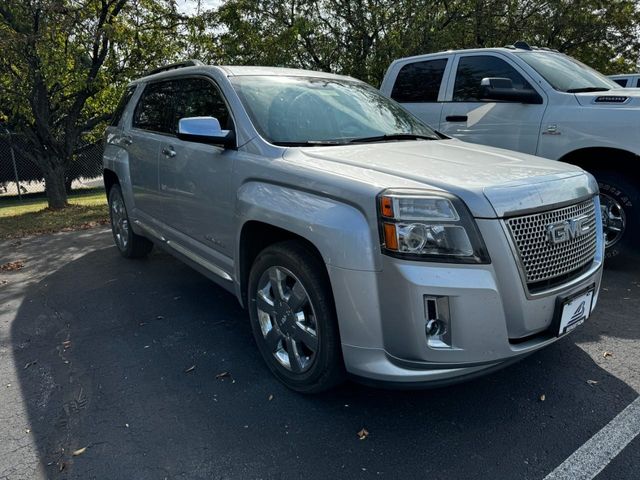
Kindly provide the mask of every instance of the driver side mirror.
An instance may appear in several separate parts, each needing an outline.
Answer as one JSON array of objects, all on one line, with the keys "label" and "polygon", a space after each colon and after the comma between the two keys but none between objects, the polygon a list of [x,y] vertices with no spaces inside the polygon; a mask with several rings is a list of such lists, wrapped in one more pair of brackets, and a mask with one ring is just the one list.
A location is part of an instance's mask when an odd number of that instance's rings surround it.
[{"label": "driver side mirror", "polygon": [[233,146],[235,141],[235,136],[233,131],[229,130],[222,130],[219,121],[213,117],[189,117],[180,119],[178,123],[178,129],[177,136],[180,140],[217,145],[228,147]]},{"label": "driver side mirror", "polygon": [[482,90],[482,98],[492,100],[512,102],[517,102],[527,104],[542,104],[543,102],[539,94],[534,89],[518,89],[514,88],[512,80],[508,78],[494,77],[482,78],[481,84]]}]

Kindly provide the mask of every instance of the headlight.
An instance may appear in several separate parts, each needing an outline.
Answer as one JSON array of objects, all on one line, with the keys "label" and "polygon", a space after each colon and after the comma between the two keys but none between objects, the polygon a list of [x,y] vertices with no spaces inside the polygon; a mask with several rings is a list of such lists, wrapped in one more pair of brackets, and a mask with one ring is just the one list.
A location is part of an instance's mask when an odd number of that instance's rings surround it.
[{"label": "headlight", "polygon": [[464,203],[454,196],[445,193],[414,190],[387,190],[378,195],[378,210],[380,221],[380,230],[383,252],[389,255],[418,260],[428,260],[458,263],[489,263],[489,256],[476,224]]}]

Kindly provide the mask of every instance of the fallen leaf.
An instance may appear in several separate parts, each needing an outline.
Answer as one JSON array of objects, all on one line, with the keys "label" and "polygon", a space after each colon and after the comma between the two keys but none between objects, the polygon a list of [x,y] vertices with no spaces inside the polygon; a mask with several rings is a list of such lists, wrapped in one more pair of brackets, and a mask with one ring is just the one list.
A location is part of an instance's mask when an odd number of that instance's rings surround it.
[{"label": "fallen leaf", "polygon": [[274,398],[272,394],[270,394],[268,398],[269,402],[270,401]]},{"label": "fallen leaf", "polygon": [[78,456],[84,454],[88,447],[84,447],[73,451],[72,455],[74,456]]},{"label": "fallen leaf", "polygon": [[605,358],[614,356],[613,355],[613,353],[608,351],[604,351],[603,353],[603,357]]},{"label": "fallen leaf", "polygon": [[192,372],[194,369],[195,371],[196,365],[192,365],[192,366],[188,368],[183,372],[187,373]]},{"label": "fallen leaf", "polygon": [[30,433],[30,429],[26,429],[25,432],[25,433],[29,434]]},{"label": "fallen leaf", "polygon": [[546,395],[544,394],[542,394],[539,398],[540,401],[544,402],[546,399]]},{"label": "fallen leaf", "polygon": [[231,378],[231,373],[226,371],[224,372],[222,372],[216,375],[216,379],[217,379]]},{"label": "fallen leaf", "polygon": [[24,369],[26,369],[36,364],[37,364],[37,359],[36,361],[28,362],[29,363],[25,364]]},{"label": "fallen leaf", "polygon": [[590,385],[595,385],[599,383],[598,381],[592,380],[587,380],[587,383]]},{"label": "fallen leaf", "polygon": [[159,320],[163,320],[165,317],[161,315],[159,315],[155,317],[157,318],[155,319]]},{"label": "fallen leaf", "polygon": [[24,268],[24,263],[21,259],[16,261],[10,262],[0,265],[0,271],[16,271],[21,269]]},{"label": "fallen leaf", "polygon": [[365,428],[362,428],[357,434],[359,438],[359,440],[364,440],[368,437],[369,433]]},{"label": "fallen leaf", "polygon": [[6,280],[0,280],[0,286],[4,286],[4,285],[8,284],[8,281]]},{"label": "fallen leaf", "polygon": [[64,349],[68,349],[71,345],[71,341],[69,340],[67,340],[62,343],[62,344],[64,348]]},{"label": "fallen leaf", "polygon": [[58,465],[58,471],[61,472],[64,470],[66,465],[65,462],[60,462]]}]

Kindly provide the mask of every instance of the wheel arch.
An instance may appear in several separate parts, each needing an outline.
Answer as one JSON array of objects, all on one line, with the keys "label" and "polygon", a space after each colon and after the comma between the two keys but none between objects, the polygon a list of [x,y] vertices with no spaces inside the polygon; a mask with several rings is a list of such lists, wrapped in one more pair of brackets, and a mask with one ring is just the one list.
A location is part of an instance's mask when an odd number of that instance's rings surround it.
[{"label": "wheel arch", "polygon": [[109,169],[103,169],[103,178],[107,200],[111,189],[113,185],[120,184],[119,179],[117,175],[113,170]]},{"label": "wheel arch", "polygon": [[640,163],[634,166],[633,162],[640,162],[640,157],[634,153],[623,149],[608,147],[587,147],[571,151],[563,156],[558,160],[563,162],[578,166],[588,171],[597,177],[596,172],[601,171],[610,171],[624,173],[625,176],[632,176],[636,179],[639,178],[637,167]]},{"label": "wheel arch", "polygon": [[[317,247],[309,240],[289,230],[284,229],[265,222],[254,220],[250,220],[243,225],[240,234],[239,245],[238,268],[238,280],[240,291],[240,301],[243,306],[247,306],[248,296],[248,283],[251,267],[259,254],[266,248],[274,244],[292,240],[300,243],[320,259],[322,265],[325,265],[321,253]],[[323,273],[328,276],[326,265]]]}]

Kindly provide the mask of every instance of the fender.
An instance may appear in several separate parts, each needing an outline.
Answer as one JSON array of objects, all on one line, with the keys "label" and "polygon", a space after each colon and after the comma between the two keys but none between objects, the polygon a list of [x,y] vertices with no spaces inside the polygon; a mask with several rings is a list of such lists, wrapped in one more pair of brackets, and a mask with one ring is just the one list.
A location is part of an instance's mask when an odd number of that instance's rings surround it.
[{"label": "fender", "polygon": [[326,265],[353,270],[378,271],[381,267],[376,263],[377,241],[377,232],[372,230],[363,212],[350,205],[331,198],[324,197],[287,186],[270,183],[253,181],[244,184],[239,188],[237,196],[237,214],[240,219],[236,244],[235,258],[239,258],[240,233],[242,225],[248,221],[258,221],[278,227],[303,237],[314,245],[320,252]]}]

